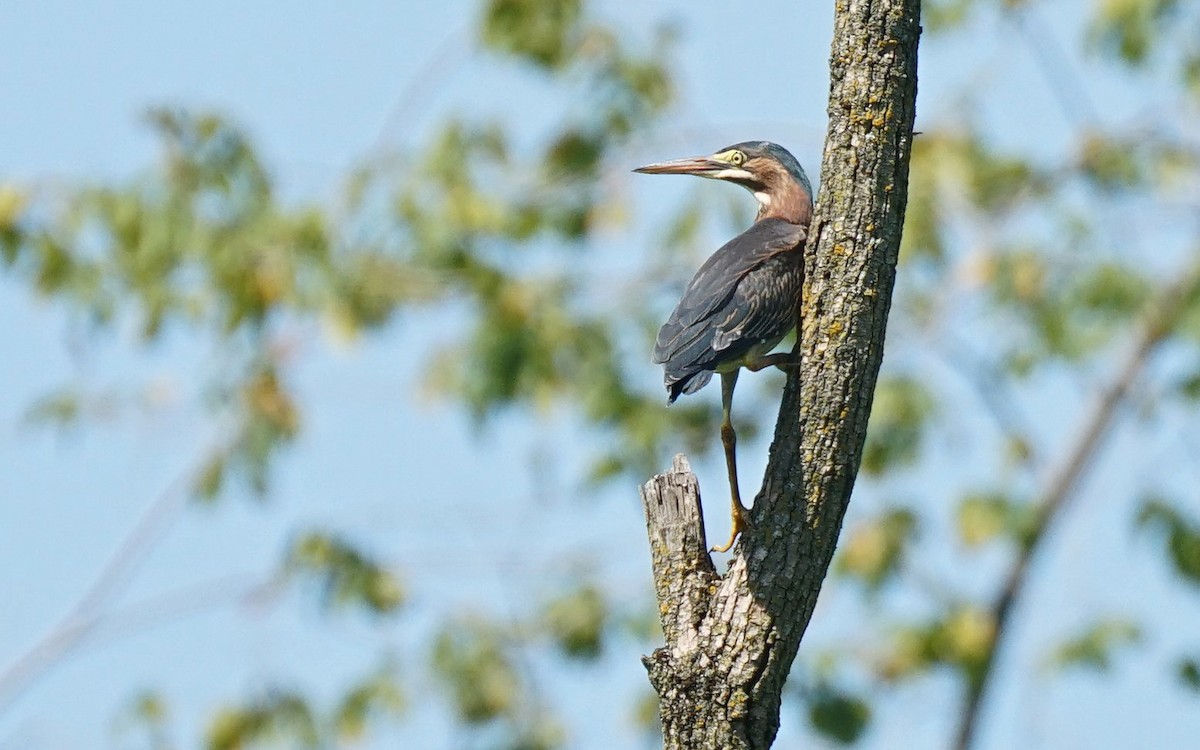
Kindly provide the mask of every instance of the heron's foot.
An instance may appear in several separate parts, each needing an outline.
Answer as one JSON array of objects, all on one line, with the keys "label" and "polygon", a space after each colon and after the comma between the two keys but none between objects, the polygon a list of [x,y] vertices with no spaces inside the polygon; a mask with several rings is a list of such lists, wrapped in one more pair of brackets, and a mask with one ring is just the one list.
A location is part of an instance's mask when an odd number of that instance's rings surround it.
[{"label": "heron's foot", "polygon": [[751,525],[749,520],[748,511],[740,502],[734,501],[731,506],[732,526],[731,535],[728,541],[725,545],[712,548],[712,552],[724,553],[729,551],[734,545],[740,534]]},{"label": "heron's foot", "polygon": [[801,364],[801,358],[789,352],[782,352],[774,354],[767,355],[744,365],[749,371],[756,372],[773,366],[785,371],[799,368]]}]

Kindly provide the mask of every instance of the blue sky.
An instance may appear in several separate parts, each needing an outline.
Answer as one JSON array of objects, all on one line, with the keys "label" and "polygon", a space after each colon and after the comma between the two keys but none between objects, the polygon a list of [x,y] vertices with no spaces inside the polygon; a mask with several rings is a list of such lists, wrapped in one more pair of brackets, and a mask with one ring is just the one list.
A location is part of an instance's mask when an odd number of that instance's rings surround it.
[{"label": "blue sky", "polygon": [[[348,346],[315,338],[301,349],[297,383],[306,411],[304,435],[282,463],[271,502],[262,507],[234,499],[214,509],[184,508],[117,601],[127,603],[193,582],[267,573],[295,530],[325,523],[388,555],[404,574],[413,598],[400,626],[378,629],[353,619],[323,622],[305,597],[290,596],[274,607],[221,607],[86,647],[63,661],[0,715],[0,749],[105,747],[120,706],[144,688],[160,688],[171,703],[183,745],[199,731],[192,721],[278,677],[302,686],[348,680],[363,673],[380,643],[402,654],[446,614],[468,606],[519,614],[531,595],[572,565],[596,572],[610,590],[645,596],[650,584],[641,515],[632,487],[612,487],[582,501],[574,496],[588,447],[576,445],[577,425],[567,416],[506,415],[478,436],[458,410],[419,395],[419,365],[405,354],[430,344],[429,320],[412,320],[383,336]],[[80,179],[129,178],[150,165],[156,145],[138,115],[149,105],[174,104],[221,109],[248,127],[287,196],[318,199],[334,195],[343,172],[386,145],[413,146],[449,112],[520,112],[534,124],[563,103],[543,104],[537,83],[509,84],[511,73],[466,50],[474,21],[474,3],[314,3],[302,10],[285,3],[20,2],[0,3],[0,144],[0,179],[51,191]],[[179,476],[212,437],[212,426],[189,409],[173,406],[66,437],[27,428],[20,415],[49,385],[158,378],[166,393],[188,389],[181,375],[205,360],[182,340],[147,355],[129,353],[130,336],[79,352],[63,313],[6,278],[0,281],[0,546],[9,562],[0,567],[0,668],[25,651],[69,609],[142,511]],[[678,54],[683,97],[669,130],[630,151],[630,164],[702,152],[747,138],[769,138],[787,144],[815,176],[824,126],[830,5],[814,13],[783,1],[732,6],[709,1],[601,5],[598,12],[647,37],[653,21],[676,18],[684,22]],[[1099,680],[1039,677],[1036,651],[1012,655],[1016,672],[987,718],[1025,733],[994,732],[990,748],[1104,746],[1122,726],[1090,715],[1126,710],[1176,726],[1181,744],[1200,728],[1176,692],[1161,689],[1156,665],[1135,667],[1138,689],[1107,691]],[[924,51],[919,119],[954,120],[961,62],[993,94],[988,127],[1013,143],[1054,151],[1071,133],[1027,56],[1011,53],[1012,34],[999,33],[972,47],[930,41]],[[638,736],[622,715],[642,670],[632,651],[607,657],[602,670],[551,669],[565,714],[582,728],[572,747],[632,746]],[[1123,555],[1131,548],[1123,518],[1103,513],[1091,522],[1073,522],[1045,564],[1057,571],[1038,585],[1075,592],[1083,612],[1114,605],[1092,566],[1068,561],[1100,537]],[[934,684],[890,704],[918,745],[943,737],[949,717],[916,717],[931,695],[950,700],[951,686]],[[1133,606],[1167,598],[1172,581],[1147,575],[1153,558],[1142,544],[1142,567],[1120,576],[1118,559],[1099,567],[1121,585],[1143,587]],[[681,182],[628,180],[630,195],[651,219],[687,189]],[[416,684],[412,728],[431,748],[449,745],[445,724]],[[766,450],[752,443],[741,450],[743,477],[760,477]],[[1063,35],[1077,3],[1059,3],[1044,12],[1051,31]],[[1037,636],[1060,626],[1052,607],[1019,628]],[[1097,90],[1117,113],[1138,106],[1125,89]],[[823,598],[812,637],[835,637],[820,628],[821,615],[845,607],[835,596]],[[414,85],[430,59],[442,60],[434,87]],[[698,462],[702,481],[719,482],[719,462]],[[711,513],[713,538],[724,537],[724,513]],[[532,529],[513,514],[512,508],[534,509]],[[788,50],[774,68],[764,50]],[[1072,419],[1079,399],[1055,406]],[[803,735],[789,725],[779,746]],[[882,502],[867,492],[862,513]],[[658,384],[659,372],[647,365],[646,382]]]}]

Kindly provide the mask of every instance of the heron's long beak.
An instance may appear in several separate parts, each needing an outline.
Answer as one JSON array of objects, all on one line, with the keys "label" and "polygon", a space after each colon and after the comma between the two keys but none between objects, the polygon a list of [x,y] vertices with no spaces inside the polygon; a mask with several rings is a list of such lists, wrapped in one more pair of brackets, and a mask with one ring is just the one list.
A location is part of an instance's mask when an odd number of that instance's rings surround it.
[{"label": "heron's long beak", "polygon": [[676,174],[695,175],[705,177],[713,177],[730,169],[731,165],[725,162],[715,160],[706,156],[702,156],[655,163],[636,168],[634,172],[650,174]]}]

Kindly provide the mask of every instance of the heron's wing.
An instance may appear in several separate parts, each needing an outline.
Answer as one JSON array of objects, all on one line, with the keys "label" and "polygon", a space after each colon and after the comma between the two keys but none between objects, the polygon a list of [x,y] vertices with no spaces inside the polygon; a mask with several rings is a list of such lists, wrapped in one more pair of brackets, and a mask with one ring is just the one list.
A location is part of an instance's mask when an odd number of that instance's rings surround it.
[{"label": "heron's wing", "polygon": [[803,243],[806,237],[806,227],[777,219],[769,219],[757,223],[727,243],[706,260],[689,283],[681,299],[657,337],[654,362],[663,363],[672,350],[687,344],[694,332],[689,330],[697,323],[710,317],[717,308],[727,303],[744,276],[774,255],[790,251]]},{"label": "heron's wing", "polygon": [[740,357],[758,344],[768,343],[772,346],[792,328],[795,322],[803,271],[800,257],[789,258],[778,255],[769,258],[762,264],[748,272],[737,286],[729,303],[722,308],[723,317],[716,323],[711,345],[716,352],[723,352],[729,348],[729,357]]},{"label": "heron's wing", "polygon": [[[770,304],[782,295],[794,300],[799,287],[800,257],[787,255],[806,239],[805,227],[776,219],[769,219],[756,224],[721,248],[703,264],[691,281],[671,316],[659,331],[654,352],[654,361],[665,365],[665,379],[673,397],[696,390],[709,380],[707,374],[720,364],[737,358],[768,338],[782,325],[785,333],[794,314],[794,305]],[[774,296],[763,298],[763,292]]]}]

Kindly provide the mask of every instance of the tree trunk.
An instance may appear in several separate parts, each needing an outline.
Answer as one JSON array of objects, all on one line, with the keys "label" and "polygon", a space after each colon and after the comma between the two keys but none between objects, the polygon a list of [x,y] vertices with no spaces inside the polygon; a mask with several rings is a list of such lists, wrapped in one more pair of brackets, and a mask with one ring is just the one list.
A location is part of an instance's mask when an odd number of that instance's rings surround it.
[{"label": "tree trunk", "polygon": [[769,748],[778,729],[781,693],[831,560],[859,463],[879,367],[905,208],[916,89],[919,0],[836,0],[828,131],[822,165],[820,194],[805,253],[806,284],[797,349],[803,360],[786,384],[763,486],[751,510],[752,528],[744,533],[724,578],[716,574],[706,547],[695,477],[680,456],[672,471],[653,478],[643,489],[656,587],[666,644],[644,660],[659,700],[666,749]]}]

